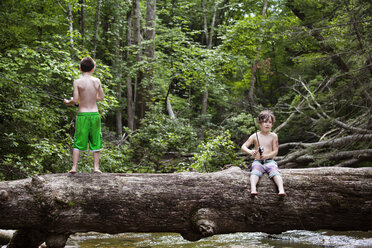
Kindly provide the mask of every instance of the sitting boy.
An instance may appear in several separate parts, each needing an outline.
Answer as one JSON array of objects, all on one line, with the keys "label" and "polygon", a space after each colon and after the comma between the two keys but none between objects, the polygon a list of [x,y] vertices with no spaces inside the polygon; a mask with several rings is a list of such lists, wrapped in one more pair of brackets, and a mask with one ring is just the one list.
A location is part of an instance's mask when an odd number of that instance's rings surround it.
[{"label": "sitting boy", "polygon": [[[283,181],[279,170],[277,164],[273,159],[278,153],[278,137],[275,133],[271,132],[271,128],[275,122],[275,117],[271,110],[263,110],[259,115],[257,119],[260,127],[260,131],[251,135],[245,143],[241,146],[242,151],[251,156],[255,158],[252,164],[250,180],[251,186],[251,195],[254,196],[258,195],[257,191],[256,186],[259,180],[264,173],[267,173],[271,179],[273,179],[277,186],[279,191],[278,196],[285,196],[286,194],[284,190]],[[255,147],[254,150],[250,150],[249,148],[252,144],[253,143]]]}]

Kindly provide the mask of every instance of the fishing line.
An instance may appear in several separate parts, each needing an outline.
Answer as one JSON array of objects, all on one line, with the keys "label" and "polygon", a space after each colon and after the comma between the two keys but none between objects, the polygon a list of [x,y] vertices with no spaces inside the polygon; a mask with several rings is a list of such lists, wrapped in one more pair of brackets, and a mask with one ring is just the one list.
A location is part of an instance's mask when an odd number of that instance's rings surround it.
[{"label": "fishing line", "polygon": [[[258,136],[258,130],[256,126],[254,117],[253,116],[253,108],[251,103],[248,99],[249,107],[249,111],[248,111],[251,115],[251,116],[255,130],[257,142],[258,144],[258,150],[261,156],[263,155],[263,147],[260,146],[260,144]],[[243,75],[242,69],[241,69],[240,65],[238,65],[241,71],[242,75]]]},{"label": "fishing line", "polygon": [[0,77],[6,80],[22,86],[25,87],[26,87],[31,90],[34,91],[39,92],[37,93],[42,93],[50,97],[51,98],[62,101],[64,101],[64,99],[58,96],[52,94],[44,90],[42,90],[38,88],[29,86],[29,85],[13,80],[0,75]]},{"label": "fishing line", "polygon": [[256,137],[258,145],[258,150],[261,156],[263,155],[263,147],[260,146],[259,138],[258,135],[258,131],[257,127],[255,123],[255,120],[253,116],[253,110],[250,100],[249,102],[248,100],[250,109],[249,113],[250,112],[253,123],[255,129]]},{"label": "fishing line", "polygon": [[[64,98],[60,98],[62,97],[50,93],[50,92],[43,90],[40,89],[35,87],[32,87],[26,84],[19,82],[15,80],[9,79],[1,75],[0,76],[1,78],[5,80],[9,81],[27,88],[33,91],[44,94],[53,99],[55,99],[63,102],[64,100]],[[74,105],[77,107],[80,105],[77,103]]]}]

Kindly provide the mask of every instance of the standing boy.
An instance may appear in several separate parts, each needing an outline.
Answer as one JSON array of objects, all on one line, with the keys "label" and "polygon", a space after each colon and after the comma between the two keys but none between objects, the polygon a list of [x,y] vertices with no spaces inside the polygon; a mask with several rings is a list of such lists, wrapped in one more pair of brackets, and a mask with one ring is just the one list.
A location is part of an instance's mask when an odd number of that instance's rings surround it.
[{"label": "standing boy", "polygon": [[76,173],[80,151],[86,151],[88,148],[88,141],[89,143],[89,149],[93,152],[94,164],[94,173],[102,173],[99,169],[99,165],[100,151],[102,147],[101,120],[98,112],[97,101],[101,101],[104,99],[104,95],[100,80],[92,76],[95,68],[95,63],[93,59],[89,57],[84,57],[80,63],[80,69],[82,73],[81,77],[73,82],[73,96],[70,100],[64,99],[64,103],[67,105],[74,105],[79,103],[79,110],[76,121],[76,128],[74,138],[73,161],[73,165],[69,173],[73,174]]},{"label": "standing boy", "polygon": [[[251,156],[255,159],[252,164],[250,180],[251,186],[251,195],[254,196],[258,195],[257,191],[256,186],[263,173],[268,173],[270,178],[273,179],[277,186],[279,191],[278,196],[285,196],[286,194],[284,190],[282,178],[276,162],[272,159],[278,154],[278,137],[275,133],[271,132],[271,128],[275,122],[275,117],[272,111],[268,110],[263,110],[259,115],[257,119],[260,127],[260,131],[256,133],[251,135],[245,143],[241,146],[242,151]],[[252,144],[254,142],[254,150],[250,150],[249,148]]]}]

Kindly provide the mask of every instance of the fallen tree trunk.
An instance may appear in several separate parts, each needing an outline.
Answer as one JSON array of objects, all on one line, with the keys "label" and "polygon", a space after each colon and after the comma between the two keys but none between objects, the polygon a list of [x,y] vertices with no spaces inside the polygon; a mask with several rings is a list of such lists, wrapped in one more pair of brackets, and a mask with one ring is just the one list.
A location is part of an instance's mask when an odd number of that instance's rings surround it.
[{"label": "fallen tree trunk", "polygon": [[13,237],[14,231],[10,230],[0,230],[0,248],[2,244],[3,245],[4,245],[8,244],[12,237]]},{"label": "fallen tree trunk", "polygon": [[[178,232],[186,239],[195,240],[216,234],[240,232],[255,232],[278,233],[288,230],[300,229],[311,230],[325,229],[340,230],[372,230],[372,168],[351,169],[347,168],[326,168],[282,170],[287,197],[279,197],[274,183],[264,176],[258,186],[259,196],[251,198],[249,188],[249,173],[236,167],[213,173],[137,174],[49,174],[21,180],[0,182],[0,229],[18,229],[21,235],[15,235],[19,240],[36,239],[34,247],[46,240],[48,247],[64,247],[68,237],[71,233],[94,231],[105,233],[142,232]],[[22,247],[20,240],[8,247]]]}]

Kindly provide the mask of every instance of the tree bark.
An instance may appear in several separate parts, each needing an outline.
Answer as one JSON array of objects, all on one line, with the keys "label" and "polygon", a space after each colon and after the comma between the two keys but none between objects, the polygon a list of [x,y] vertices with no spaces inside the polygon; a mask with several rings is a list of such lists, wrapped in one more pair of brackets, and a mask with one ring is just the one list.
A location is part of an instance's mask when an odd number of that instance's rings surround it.
[{"label": "tree bark", "polygon": [[286,143],[284,144],[279,146],[279,149],[286,149],[292,147],[301,147],[305,148],[318,149],[328,147],[326,148],[331,147],[336,148],[340,146],[344,146],[346,144],[355,143],[363,141],[370,141],[372,138],[372,134],[356,134],[354,135],[350,135],[338,138],[326,140],[327,141],[323,141],[312,143],[294,142]]},{"label": "tree bark", "polygon": [[147,81],[146,85],[142,87],[143,89],[142,96],[143,94],[143,104],[144,112],[147,112],[149,109],[149,105],[151,102],[153,86],[154,71],[155,51],[155,46],[156,20],[156,0],[147,0],[146,17],[146,22],[145,37],[146,43],[145,52],[148,62],[145,74]]},{"label": "tree bark", "polygon": [[173,110],[171,103],[169,99],[169,97],[167,97],[166,100],[166,106],[168,114],[169,115],[171,119],[176,119],[176,117]]},{"label": "tree bark", "polygon": [[[128,117],[127,124],[129,129],[133,131],[135,129],[134,124],[135,107],[134,100],[134,96],[132,82],[132,77],[129,72],[129,69],[126,81],[127,83],[127,113]],[[132,11],[128,11],[127,14],[126,18],[127,22],[126,37],[126,49],[125,58],[127,67],[130,67],[131,63],[130,61],[131,53],[130,51],[132,34],[132,29],[131,27],[132,23],[131,18],[132,20]]]},{"label": "tree bark", "polygon": [[206,88],[204,92],[203,93],[202,102],[202,106],[201,115],[205,115],[207,114],[208,98],[209,93],[208,89],[208,85],[206,85]]},{"label": "tree bark", "polygon": [[100,20],[99,22],[100,16],[100,11],[101,1],[103,0],[97,0],[97,7],[95,17],[95,32],[93,40],[93,50],[92,55],[94,59],[96,56],[96,52],[98,40],[99,30],[99,26]]},{"label": "tree bark", "polygon": [[122,138],[122,128],[123,130],[122,121],[122,108],[121,104],[122,94],[122,85],[121,80],[122,82],[121,66],[122,62],[121,57],[122,57],[120,43],[121,43],[120,32],[122,26],[121,25],[120,19],[121,17],[118,13],[121,7],[120,2],[117,2],[116,5],[117,11],[115,15],[116,22],[115,25],[115,57],[114,64],[115,80],[117,83],[116,93],[118,104],[117,108],[115,109],[116,125],[116,136],[120,138],[121,136]]},{"label": "tree bark", "polygon": [[68,3],[68,15],[69,29],[70,45],[72,47],[74,47],[73,32],[73,14],[72,7],[71,3]]},{"label": "tree bark", "polygon": [[219,0],[216,0],[215,4],[214,4],[212,20],[211,19],[210,32],[209,38],[207,45],[207,49],[211,49],[213,45],[213,40],[215,25],[216,16],[218,8],[219,2]]},{"label": "tree bark", "polygon": [[84,46],[85,38],[85,0],[80,0],[79,2],[81,7],[80,10],[80,27],[82,39],[82,43]]},{"label": "tree bark", "polygon": [[201,5],[202,3],[203,18],[204,36],[205,40],[205,44],[208,44],[209,38],[208,26],[207,17],[207,13],[205,5],[205,0],[202,0]]},{"label": "tree bark", "polygon": [[[351,166],[353,161],[353,166],[357,166],[359,162],[366,161],[370,161],[372,156],[371,149],[356,150],[348,151],[344,151],[346,145],[351,146],[357,144],[361,142],[369,142],[372,138],[372,134],[357,134],[355,135],[350,135],[338,138],[321,141],[313,143],[306,143],[298,142],[286,143],[279,146],[279,150],[284,150],[292,148],[295,148],[294,152],[289,153],[282,157],[275,157],[278,165],[287,167],[289,164],[292,168],[294,163],[300,166],[306,166],[306,162],[315,161],[320,158],[327,159],[327,161],[335,161],[339,162],[344,159],[354,158],[359,160],[349,161],[347,165],[338,165],[341,166]],[[325,153],[323,149],[332,150],[333,152]]]},{"label": "tree bark", "polygon": [[[155,44],[154,37],[155,39],[156,17],[156,0],[147,0],[146,17],[146,21],[145,40],[149,42],[146,46],[146,55],[152,64],[153,60],[154,62],[155,54]],[[152,72],[151,70],[151,74],[152,76]]]},{"label": "tree bark", "polygon": [[39,233],[35,244],[45,240],[49,247],[61,247],[71,233],[95,231],[103,233],[144,232],[178,232],[187,240],[196,240],[212,235],[239,232],[256,232],[277,233],[297,229],[310,230],[329,229],[341,231],[346,230],[372,230],[372,168],[362,168],[356,169],[344,168],[288,169],[282,171],[287,197],[279,197],[274,183],[264,176],[258,186],[259,196],[251,198],[249,190],[249,173],[233,166],[227,170],[213,173],[199,173],[191,172],[168,174],[49,174],[21,180],[0,182],[0,229],[20,229],[24,236],[30,238],[30,233]]},{"label": "tree bark", "polygon": [[[141,26],[141,22],[140,1],[138,0],[132,0],[133,12],[133,41],[136,48],[136,62],[139,66],[142,60],[142,50],[141,45],[142,47]],[[144,94],[142,86],[142,82],[143,76],[142,68],[138,68],[136,74],[134,90],[135,118],[135,125],[139,124],[144,115]]]},{"label": "tree bark", "polygon": [[[207,49],[212,49],[213,43],[213,39],[215,24],[216,17],[219,3],[219,0],[216,0],[214,4],[212,20],[211,19],[210,30],[210,35],[208,32],[207,17],[207,13],[205,7],[205,3],[203,0],[202,3],[203,14],[204,24],[204,31],[207,45]],[[201,115],[206,115],[207,113],[209,91],[208,87],[209,87],[208,83],[206,83],[206,87],[204,93],[203,91],[202,104],[202,108]]]},{"label": "tree bark", "polygon": [[[248,99],[250,103],[251,107],[255,105],[254,98],[254,89],[256,80],[256,76],[259,60],[260,55],[261,51],[261,44],[259,44],[259,45],[257,48],[256,59],[253,64],[251,68],[251,82],[249,91],[248,95]],[[265,17],[266,13],[268,5],[268,0],[265,0],[263,9],[261,14]]]},{"label": "tree bark", "polygon": [[10,230],[0,230],[0,245],[5,245],[9,243],[14,234],[14,231]]},{"label": "tree bark", "polygon": [[358,42],[358,45],[361,51],[365,54],[366,58],[366,65],[368,68],[371,75],[372,73],[372,58],[369,52],[365,48],[361,33],[359,30],[357,22],[357,18],[355,16],[353,12],[348,5],[349,4],[345,1],[344,1],[346,8],[347,11],[353,24],[354,31]]}]

